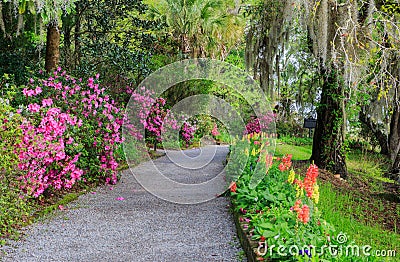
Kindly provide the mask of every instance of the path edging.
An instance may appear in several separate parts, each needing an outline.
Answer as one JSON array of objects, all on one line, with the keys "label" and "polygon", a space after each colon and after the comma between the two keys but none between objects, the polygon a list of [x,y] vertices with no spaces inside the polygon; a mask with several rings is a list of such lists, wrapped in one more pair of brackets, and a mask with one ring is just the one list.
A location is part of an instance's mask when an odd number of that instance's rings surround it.
[{"label": "path edging", "polygon": [[233,211],[233,215],[236,228],[238,237],[242,247],[246,255],[248,262],[266,261],[265,260],[265,259],[257,254],[258,242],[255,241],[251,239],[251,236],[249,230],[245,228],[246,223],[240,222],[240,218],[241,216],[239,212],[235,211]]}]

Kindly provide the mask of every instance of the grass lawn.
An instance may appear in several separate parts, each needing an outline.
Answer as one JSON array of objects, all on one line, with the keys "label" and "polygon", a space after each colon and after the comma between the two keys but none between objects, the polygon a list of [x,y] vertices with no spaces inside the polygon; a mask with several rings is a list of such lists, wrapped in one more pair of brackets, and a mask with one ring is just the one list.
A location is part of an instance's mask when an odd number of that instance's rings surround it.
[{"label": "grass lawn", "polygon": [[278,142],[276,148],[275,152],[275,156],[280,157],[281,157],[287,154],[292,154],[292,159],[295,160],[306,160],[310,159],[312,150],[312,145],[306,145],[302,146],[290,145]]},{"label": "grass lawn", "polygon": [[[376,223],[372,221],[371,212],[375,212],[378,216],[380,211],[376,212],[374,208],[369,208],[369,205],[372,203],[379,206],[379,200],[374,203],[370,201],[365,201],[357,197],[353,194],[349,192],[342,192],[329,183],[323,183],[320,189],[320,199],[319,208],[322,212],[325,219],[331,224],[335,226],[337,233],[344,232],[352,239],[359,245],[370,245],[373,249],[380,250],[396,250],[400,259],[400,251],[399,247],[400,241],[400,235],[396,228],[389,230],[383,228],[381,224]],[[398,219],[395,217],[386,217],[386,219]],[[364,207],[366,203],[368,207]],[[399,208],[396,212],[400,212]]]}]

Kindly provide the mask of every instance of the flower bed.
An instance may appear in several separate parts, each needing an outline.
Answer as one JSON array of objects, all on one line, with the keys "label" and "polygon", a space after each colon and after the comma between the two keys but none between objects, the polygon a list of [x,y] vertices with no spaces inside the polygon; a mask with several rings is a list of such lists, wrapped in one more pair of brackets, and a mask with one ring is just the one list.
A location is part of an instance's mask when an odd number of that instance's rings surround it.
[{"label": "flower bed", "polygon": [[[304,177],[296,173],[292,167],[290,155],[273,160],[265,149],[268,142],[265,135],[251,134],[245,136],[230,148],[240,153],[243,159],[247,159],[245,167],[236,182],[232,182],[230,186],[231,195],[239,237],[250,261],[370,261],[374,259],[366,254],[362,254],[363,250],[357,251],[349,248],[355,246],[353,242],[348,241],[345,234],[341,232],[335,232],[334,228],[324,220],[322,215],[317,206],[319,198],[319,190],[317,181],[318,167],[312,163]],[[264,169],[264,178],[256,185],[251,185],[252,176]]]}]

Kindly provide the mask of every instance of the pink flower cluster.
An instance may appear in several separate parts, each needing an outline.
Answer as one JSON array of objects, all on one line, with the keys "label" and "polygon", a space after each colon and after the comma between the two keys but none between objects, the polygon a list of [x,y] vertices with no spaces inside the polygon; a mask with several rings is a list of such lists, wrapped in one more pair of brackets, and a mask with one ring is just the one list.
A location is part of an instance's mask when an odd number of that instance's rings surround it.
[{"label": "pink flower cluster", "polygon": [[[258,133],[262,132],[269,128],[270,124],[270,123],[274,121],[274,116],[272,113],[261,116],[260,118],[253,116],[251,118],[247,124],[246,127],[245,134]],[[260,120],[261,118],[261,122]]]},{"label": "pink flower cluster", "polygon": [[21,126],[23,137],[22,141],[17,145],[17,149],[19,160],[19,169],[25,172],[19,179],[23,181],[22,189],[27,193],[36,197],[42,194],[50,185],[56,189],[69,188],[77,181],[81,179],[83,171],[75,165],[79,158],[80,154],[76,154],[72,156],[67,155],[65,146],[74,142],[72,137],[67,138],[66,132],[68,128],[79,126],[77,118],[61,112],[60,108],[46,108],[50,104],[51,98],[48,103],[42,107],[36,104],[33,111],[32,103],[28,107],[32,113],[36,113],[40,111],[41,122],[38,126],[33,125],[32,123],[25,119]]},{"label": "pink flower cluster", "polygon": [[[130,110],[136,113],[135,117],[139,120],[141,125],[145,128],[147,128],[147,119],[153,104],[155,103],[156,99],[153,98],[154,94],[151,90],[146,90],[146,87],[142,87],[137,90],[131,93],[131,101],[133,101],[134,107]],[[124,125],[128,128],[131,135],[138,140],[142,140],[144,138],[140,130],[141,130],[139,126],[135,126],[135,124],[129,122],[128,116],[125,116]]]},{"label": "pink flower cluster", "polygon": [[[166,128],[169,128],[173,130],[179,130],[178,122],[175,117],[166,106],[166,100],[161,97],[155,97],[154,92],[147,90],[144,86],[132,92],[131,101],[135,101],[134,106],[130,111],[137,111],[135,116],[148,133],[147,140],[155,140],[152,142],[162,142],[162,135]],[[195,126],[186,121],[184,121],[180,134],[183,140],[188,144],[193,137],[196,130]],[[126,116],[123,123],[129,129],[129,133],[136,139],[141,140],[144,138],[139,127],[132,123],[130,123]]]},{"label": "pink flower cluster", "polygon": [[283,172],[284,171],[289,170],[292,164],[291,160],[292,158],[292,154],[289,154],[283,157],[282,156],[282,161],[279,165],[279,167],[278,165],[279,170]]},{"label": "pink flower cluster", "polygon": [[315,164],[311,164],[308,169],[306,175],[306,176],[303,181],[296,179],[295,178],[294,183],[298,185],[300,188],[304,188],[306,191],[307,196],[310,198],[312,198],[314,191],[314,186],[316,183],[317,178],[319,173],[318,168]]},{"label": "pink flower cluster", "polygon": [[148,116],[145,123],[145,127],[156,140],[157,142],[161,142],[162,141],[161,134],[163,130],[164,119],[168,113],[168,111],[165,107],[166,100],[165,99],[160,97],[161,98],[157,98],[151,108]]},{"label": "pink flower cluster", "polygon": [[192,139],[193,139],[195,131],[196,131],[196,127],[195,125],[191,125],[189,122],[185,121],[182,126],[181,131],[181,136],[183,140],[186,144],[187,147]]},{"label": "pink flower cluster", "polygon": [[211,132],[212,136],[216,137],[216,136],[220,134],[220,132],[218,130],[217,124],[214,124],[214,126]]},{"label": "pink flower cluster", "polygon": [[20,159],[20,168],[28,173],[21,178],[25,183],[25,190],[37,197],[48,187],[52,186],[56,189],[71,187],[79,179],[104,180],[108,183],[115,183],[117,179],[117,170],[118,164],[114,156],[114,151],[122,140],[120,132],[123,119],[122,114],[113,101],[97,83],[99,75],[94,78],[89,78],[86,83],[67,75],[58,68],[51,77],[45,80],[38,79],[37,83],[31,78],[26,89],[22,90],[28,110],[23,112],[29,117],[30,121],[26,120],[22,126],[24,138],[18,147]]},{"label": "pink flower cluster", "polygon": [[296,211],[298,219],[305,224],[309,222],[310,218],[310,209],[306,204],[302,205],[302,201],[301,200],[297,200],[292,208],[292,210]]}]

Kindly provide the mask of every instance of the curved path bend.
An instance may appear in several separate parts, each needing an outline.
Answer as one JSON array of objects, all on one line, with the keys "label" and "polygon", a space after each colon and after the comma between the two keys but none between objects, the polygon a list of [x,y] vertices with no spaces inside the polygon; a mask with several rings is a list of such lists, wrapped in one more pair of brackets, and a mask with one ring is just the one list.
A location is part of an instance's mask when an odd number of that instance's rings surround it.
[{"label": "curved path bend", "polygon": [[[159,199],[142,188],[135,179],[130,170],[122,172],[120,183],[112,187],[104,186],[98,188],[93,192],[80,196],[78,200],[71,203],[63,210],[57,211],[55,216],[44,221],[35,224],[26,229],[25,235],[20,241],[12,242],[7,246],[0,249],[0,260],[9,261],[124,261],[144,262],[155,261],[165,262],[198,261],[241,261],[242,252],[236,236],[236,232],[232,216],[229,210],[229,200],[223,197],[216,198],[204,203],[188,205],[176,204]],[[223,170],[223,162],[228,151],[227,147],[208,146],[202,149],[205,153],[209,151],[217,151],[212,161],[200,169],[192,170],[176,166],[166,155],[153,161],[159,169],[166,173],[170,179],[184,183],[198,183],[211,178]],[[146,162],[134,168],[135,174],[146,174],[153,162]],[[185,151],[187,155],[197,155],[199,148]]]}]

